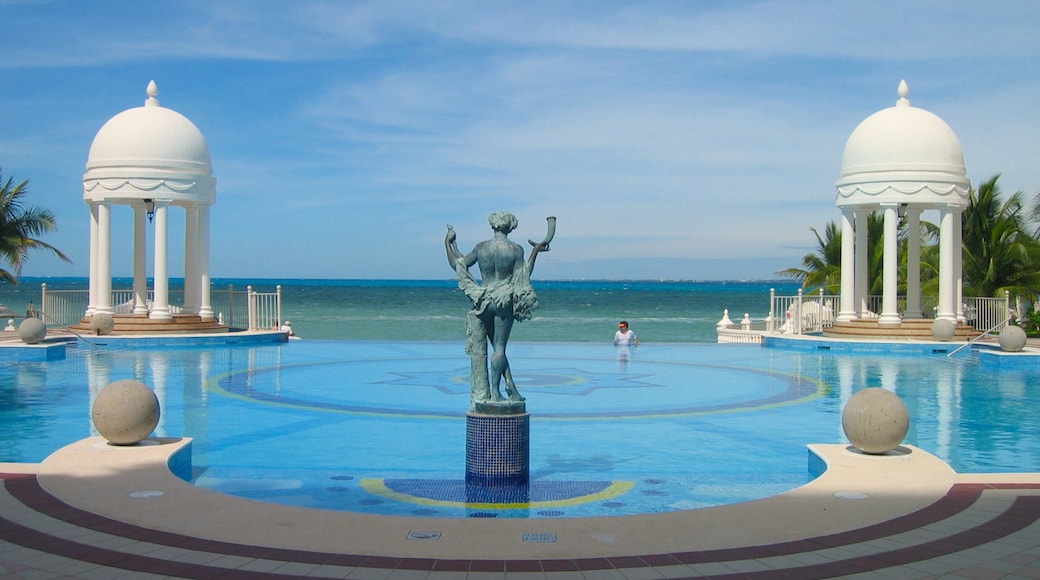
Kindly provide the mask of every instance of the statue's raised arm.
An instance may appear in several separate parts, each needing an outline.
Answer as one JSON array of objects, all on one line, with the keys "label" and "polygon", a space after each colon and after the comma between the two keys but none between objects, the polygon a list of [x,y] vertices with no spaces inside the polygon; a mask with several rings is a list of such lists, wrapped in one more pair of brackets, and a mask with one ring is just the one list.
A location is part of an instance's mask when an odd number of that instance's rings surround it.
[{"label": "statue's raised arm", "polygon": [[557,218],[553,216],[546,217],[547,223],[547,233],[543,241],[537,243],[532,240],[528,240],[533,247],[528,262],[529,270],[533,272],[537,256],[541,252],[550,250],[549,245],[554,237],[556,228],[556,222]]},{"label": "statue's raised arm", "polygon": [[456,233],[452,225],[448,223],[445,239],[445,246],[448,263],[450,268],[455,271],[457,266],[458,260],[464,257],[458,249],[456,239]]}]

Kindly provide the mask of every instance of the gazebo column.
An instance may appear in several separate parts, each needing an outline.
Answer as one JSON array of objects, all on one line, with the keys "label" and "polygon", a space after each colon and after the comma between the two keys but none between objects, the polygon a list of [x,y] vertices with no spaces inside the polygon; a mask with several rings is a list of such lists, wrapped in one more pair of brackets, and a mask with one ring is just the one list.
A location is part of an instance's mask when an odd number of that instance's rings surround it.
[{"label": "gazebo column", "polygon": [[956,322],[956,309],[955,305],[956,293],[955,285],[957,265],[955,259],[955,239],[957,235],[957,230],[954,221],[959,215],[955,208],[949,206],[941,209],[940,224],[939,257],[939,290],[937,319],[945,319]]},{"label": "gazebo column", "polygon": [[200,292],[200,304],[199,313],[202,321],[211,321],[215,318],[211,303],[210,254],[210,205],[198,207],[198,272]]},{"label": "gazebo column", "polygon": [[868,213],[866,209],[860,208],[855,211],[855,298],[858,317],[862,317],[870,311],[868,256]]},{"label": "gazebo column", "polygon": [[155,205],[154,284],[154,294],[153,305],[148,318],[158,320],[172,320],[169,304],[168,248],[168,220],[169,202],[156,200]]},{"label": "gazebo column", "polygon": [[148,314],[147,295],[147,267],[146,244],[146,206],[134,205],[134,240],[133,263],[133,315],[144,315]]},{"label": "gazebo column", "polygon": [[200,289],[198,275],[198,206],[190,205],[185,207],[185,230],[184,253],[184,302],[183,306],[186,313],[197,314],[199,309],[199,295]]},{"label": "gazebo column", "polygon": [[921,250],[920,223],[921,210],[916,208],[908,208],[905,213],[908,220],[907,251],[906,308],[904,319],[920,319],[924,317],[921,308],[920,266]]},{"label": "gazebo column", "polygon": [[953,221],[953,225],[955,233],[953,254],[954,272],[953,278],[955,306],[958,320],[966,321],[964,310],[963,281],[963,233],[962,229],[963,225],[962,216],[964,208],[956,207],[952,209],[954,214]]},{"label": "gazebo column", "polygon": [[853,210],[846,209],[842,211],[841,233],[842,237],[841,254],[841,279],[839,312],[836,320],[840,322],[846,322],[854,320],[857,314],[856,310],[855,289],[855,232],[853,222]]},{"label": "gazebo column", "polygon": [[113,314],[112,299],[111,254],[111,206],[107,203],[103,202],[98,205],[98,261],[97,292],[93,314]]},{"label": "gazebo column", "polygon": [[88,317],[93,315],[97,302],[98,258],[99,231],[98,222],[98,217],[99,211],[97,203],[89,203],[90,215],[90,225],[89,270],[88,293],[88,304],[84,315]]},{"label": "gazebo column", "polygon": [[881,204],[884,213],[883,260],[883,285],[882,310],[879,320],[879,325],[899,325],[901,321],[898,309],[898,204]]}]

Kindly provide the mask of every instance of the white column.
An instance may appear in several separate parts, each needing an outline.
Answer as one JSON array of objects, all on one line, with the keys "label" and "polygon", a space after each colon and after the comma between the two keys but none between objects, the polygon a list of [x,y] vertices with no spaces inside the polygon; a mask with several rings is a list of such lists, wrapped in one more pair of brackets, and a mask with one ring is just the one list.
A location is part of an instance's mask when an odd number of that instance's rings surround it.
[{"label": "white column", "polygon": [[146,209],[143,205],[139,206],[134,205],[134,241],[133,264],[133,296],[134,302],[133,315],[144,315],[148,314],[147,295],[147,260],[146,233],[147,229],[146,220]]},{"label": "white column", "polygon": [[963,310],[964,305],[963,286],[963,255],[962,208],[957,207],[953,209],[953,223],[955,232],[953,242],[953,257],[954,265],[953,272],[954,296],[958,320],[966,320]]},{"label": "white column", "polygon": [[157,200],[155,204],[154,281],[154,296],[153,303],[149,318],[157,320],[172,320],[169,305],[168,247],[168,220],[169,202]]},{"label": "white column", "polygon": [[186,313],[198,314],[199,306],[199,294],[200,290],[198,278],[198,206],[185,206],[185,213],[184,271],[184,309]]},{"label": "white column", "polygon": [[899,325],[901,321],[898,310],[898,207],[895,203],[882,205],[884,213],[883,266],[883,285],[882,310],[879,320],[879,325]]},{"label": "white column", "polygon": [[207,321],[214,321],[214,314],[211,303],[210,254],[210,206],[203,206],[199,208],[198,221],[198,269],[200,293],[200,304],[199,313],[202,320]]},{"label": "white column", "polygon": [[113,314],[112,301],[111,256],[111,206],[106,202],[101,202],[98,207],[98,251],[97,292],[94,313]]},{"label": "white column", "polygon": [[908,226],[907,273],[906,310],[904,314],[904,319],[920,319],[924,317],[921,309],[920,263],[921,253],[920,222],[921,210],[914,208],[907,209]]},{"label": "white column", "polygon": [[855,233],[852,214],[853,210],[849,209],[842,209],[841,236],[841,270],[840,303],[837,321],[844,322],[856,319],[855,282]]},{"label": "white column", "polygon": [[940,209],[939,273],[939,290],[937,319],[941,318],[956,322],[955,300],[956,296],[955,284],[956,268],[955,255],[955,239],[957,231],[954,223],[957,213],[951,206]]},{"label": "white column", "polygon": [[98,220],[98,204],[93,202],[89,204],[90,213],[89,266],[88,297],[88,303],[86,311],[84,315],[88,317],[93,315],[97,304],[98,258],[99,233]]},{"label": "white column", "polygon": [[855,211],[855,298],[858,317],[863,317],[870,309],[870,299],[869,290],[870,286],[868,254],[868,217],[869,213],[864,207]]}]

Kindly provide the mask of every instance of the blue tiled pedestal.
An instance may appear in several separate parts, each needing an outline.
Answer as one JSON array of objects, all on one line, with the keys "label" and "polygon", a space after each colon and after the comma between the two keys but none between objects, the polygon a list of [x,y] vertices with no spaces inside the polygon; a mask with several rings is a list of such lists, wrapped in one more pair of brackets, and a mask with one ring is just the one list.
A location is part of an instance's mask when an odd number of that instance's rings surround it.
[{"label": "blue tiled pedestal", "polygon": [[466,483],[525,483],[529,480],[530,464],[530,414],[525,412],[514,414],[497,415],[469,412],[467,416],[466,443]]}]

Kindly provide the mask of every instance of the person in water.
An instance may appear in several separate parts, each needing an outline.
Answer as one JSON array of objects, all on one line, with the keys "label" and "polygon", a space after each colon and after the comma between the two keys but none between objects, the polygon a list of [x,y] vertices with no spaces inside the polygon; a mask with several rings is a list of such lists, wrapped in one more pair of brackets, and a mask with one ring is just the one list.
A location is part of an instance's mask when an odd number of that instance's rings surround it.
[{"label": "person in water", "polygon": [[618,330],[615,334],[613,344],[620,346],[638,346],[638,339],[634,332],[630,329],[627,321],[619,321]]}]

